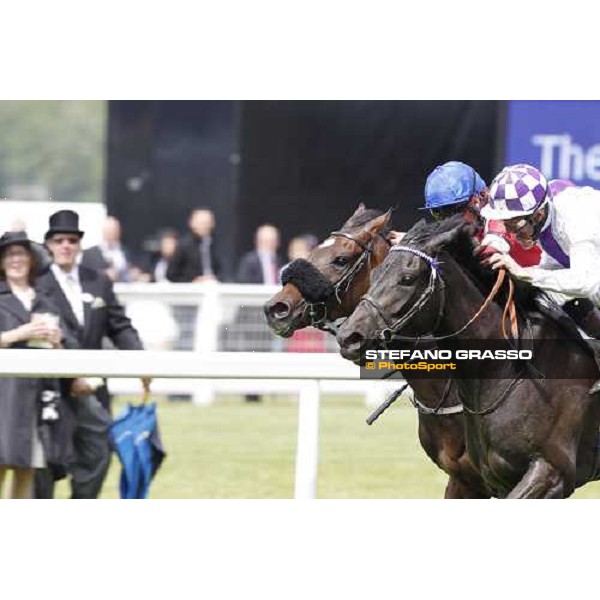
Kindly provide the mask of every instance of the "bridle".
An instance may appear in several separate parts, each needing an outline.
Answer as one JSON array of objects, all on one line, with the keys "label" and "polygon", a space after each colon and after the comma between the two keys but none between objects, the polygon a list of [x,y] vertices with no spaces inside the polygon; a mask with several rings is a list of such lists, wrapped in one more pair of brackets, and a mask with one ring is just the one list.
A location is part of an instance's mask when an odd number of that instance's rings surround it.
[{"label": "bridle", "polygon": [[[413,341],[418,342],[425,334],[418,337],[405,336],[398,333],[431,299],[437,290],[439,290],[438,313],[432,332],[436,331],[442,316],[445,303],[445,284],[441,276],[439,261],[414,247],[400,245],[391,247],[390,252],[408,252],[425,261],[429,267],[430,271],[428,284],[412,307],[401,317],[391,322],[380,305],[368,294],[362,298],[366,305],[372,307],[387,327],[375,333],[386,347],[391,340]],[[463,408],[472,415],[486,415],[496,410],[514,388],[522,382],[523,369],[516,378],[512,379],[508,386],[491,405],[481,410],[476,410],[469,407],[463,401],[458,405],[446,409],[442,408],[449,390],[452,379],[448,380],[442,399],[436,407],[432,409],[423,405],[415,398],[413,404],[421,414],[449,414],[461,412]],[[441,336],[432,336],[429,338],[436,341],[454,337],[465,331],[490,305],[500,289],[506,277],[506,270],[499,270],[494,286],[477,312],[459,329],[449,334]],[[507,318],[510,320],[512,339],[519,339],[516,311],[514,303],[514,282],[509,277],[509,293],[502,317],[502,332],[504,337],[510,341],[505,325]],[[389,397],[368,419],[369,424],[382,414],[400,394],[403,389]]]},{"label": "bridle", "polygon": [[387,316],[383,308],[374,300],[370,294],[365,294],[360,301],[373,309],[384,324],[384,328],[376,332],[378,338],[383,342],[389,342],[393,339],[404,339],[412,342],[422,337],[399,336],[398,332],[432,299],[436,289],[440,290],[437,316],[432,331],[436,330],[442,317],[445,304],[445,285],[440,273],[439,262],[434,258],[422,251],[405,245],[395,245],[390,248],[390,252],[408,252],[425,261],[429,267],[429,279],[425,288],[419,297],[405,314],[394,320]]},{"label": "bridle", "polygon": [[[377,336],[384,344],[393,340],[412,341],[418,341],[428,333],[424,333],[419,336],[408,336],[399,334],[400,330],[431,300],[437,290],[439,290],[438,310],[435,322],[428,337],[435,341],[456,337],[467,329],[490,305],[500,289],[506,277],[505,269],[499,270],[496,282],[482,305],[473,316],[459,329],[449,334],[441,336],[432,335],[437,329],[442,318],[445,305],[445,284],[440,272],[440,265],[438,261],[424,252],[413,247],[402,245],[397,245],[390,248],[390,252],[405,252],[413,254],[427,263],[430,273],[428,283],[421,295],[406,313],[394,321],[387,315],[382,307],[368,293],[360,300],[372,308],[385,325],[383,329],[376,331]],[[502,332],[505,339],[510,339],[506,330],[506,321],[510,320],[512,338],[518,338],[518,332],[516,310],[514,303],[514,282],[509,277],[509,293],[502,317]]]},{"label": "bridle", "polygon": [[354,263],[349,266],[336,283],[332,283],[332,292],[327,300],[319,302],[310,302],[304,299],[306,305],[303,312],[303,317],[309,325],[319,329],[336,335],[343,321],[339,319],[334,321],[330,318],[329,313],[331,308],[330,303],[332,298],[336,300],[338,307],[342,302],[342,296],[347,293],[355,277],[364,266],[370,263],[373,252],[373,246],[378,236],[392,248],[391,242],[379,231],[370,240],[367,245],[345,231],[332,231],[328,237],[343,237],[357,244],[363,251]]}]

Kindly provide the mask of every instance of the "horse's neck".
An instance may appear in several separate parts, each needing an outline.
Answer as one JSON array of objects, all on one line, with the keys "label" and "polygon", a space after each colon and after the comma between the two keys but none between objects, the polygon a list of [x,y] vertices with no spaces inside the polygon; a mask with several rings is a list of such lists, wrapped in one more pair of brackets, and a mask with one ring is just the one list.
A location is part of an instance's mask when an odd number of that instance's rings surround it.
[{"label": "horse's neck", "polygon": [[[445,287],[443,312],[440,319],[437,335],[449,335],[462,329],[477,313],[483,305],[487,297],[469,276],[452,258],[446,265],[443,275]],[[480,316],[465,330],[456,335],[456,339],[498,339],[501,335],[501,325],[502,311],[496,302],[492,302]]]}]

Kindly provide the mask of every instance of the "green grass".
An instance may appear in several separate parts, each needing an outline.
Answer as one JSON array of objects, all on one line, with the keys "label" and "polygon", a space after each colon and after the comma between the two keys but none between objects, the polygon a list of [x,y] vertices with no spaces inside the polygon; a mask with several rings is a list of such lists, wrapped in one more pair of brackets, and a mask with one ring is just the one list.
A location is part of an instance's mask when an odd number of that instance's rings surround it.
[{"label": "green grass", "polygon": [[[159,416],[162,436],[168,455],[151,487],[151,498],[293,498],[297,416],[297,405],[295,401],[282,397],[266,396],[260,404],[245,403],[240,397],[219,398],[211,407],[197,407],[185,402],[170,402],[159,399]],[[432,464],[419,446],[416,433],[417,419],[414,410],[407,405],[395,405],[370,428],[364,420],[369,411],[360,398],[325,396],[321,407],[320,456],[317,497],[322,498],[441,498],[446,484],[446,475]],[[118,498],[118,480],[120,465],[114,456],[102,498]],[[595,482],[576,492],[575,498],[600,498],[600,482]],[[68,486],[62,481],[56,494],[60,497],[68,497]],[[117,415],[124,402],[117,400],[114,406]]]}]

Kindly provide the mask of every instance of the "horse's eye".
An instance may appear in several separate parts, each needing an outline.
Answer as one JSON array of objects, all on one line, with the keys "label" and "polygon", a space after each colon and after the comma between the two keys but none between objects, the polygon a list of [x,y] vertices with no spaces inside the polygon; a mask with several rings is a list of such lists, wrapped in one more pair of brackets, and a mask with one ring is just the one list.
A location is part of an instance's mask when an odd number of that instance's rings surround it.
[{"label": "horse's eye", "polygon": [[406,274],[401,277],[400,282],[401,285],[407,285],[405,286],[412,285],[416,279],[415,275],[410,274]]},{"label": "horse's eye", "polygon": [[336,266],[342,267],[347,265],[349,261],[347,257],[342,256],[338,256],[333,260],[333,264]]}]

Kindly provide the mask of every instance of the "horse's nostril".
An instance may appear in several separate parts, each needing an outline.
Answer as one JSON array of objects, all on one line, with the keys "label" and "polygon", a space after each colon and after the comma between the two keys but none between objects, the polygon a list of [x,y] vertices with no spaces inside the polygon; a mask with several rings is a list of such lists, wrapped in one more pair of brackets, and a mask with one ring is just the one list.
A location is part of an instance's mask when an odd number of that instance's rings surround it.
[{"label": "horse's nostril", "polygon": [[352,332],[346,339],[344,345],[349,348],[360,347],[364,340],[364,336],[357,332]]},{"label": "horse's nostril", "polygon": [[290,308],[288,304],[284,302],[279,301],[269,307],[268,310],[270,316],[276,319],[283,319],[290,315]]}]

